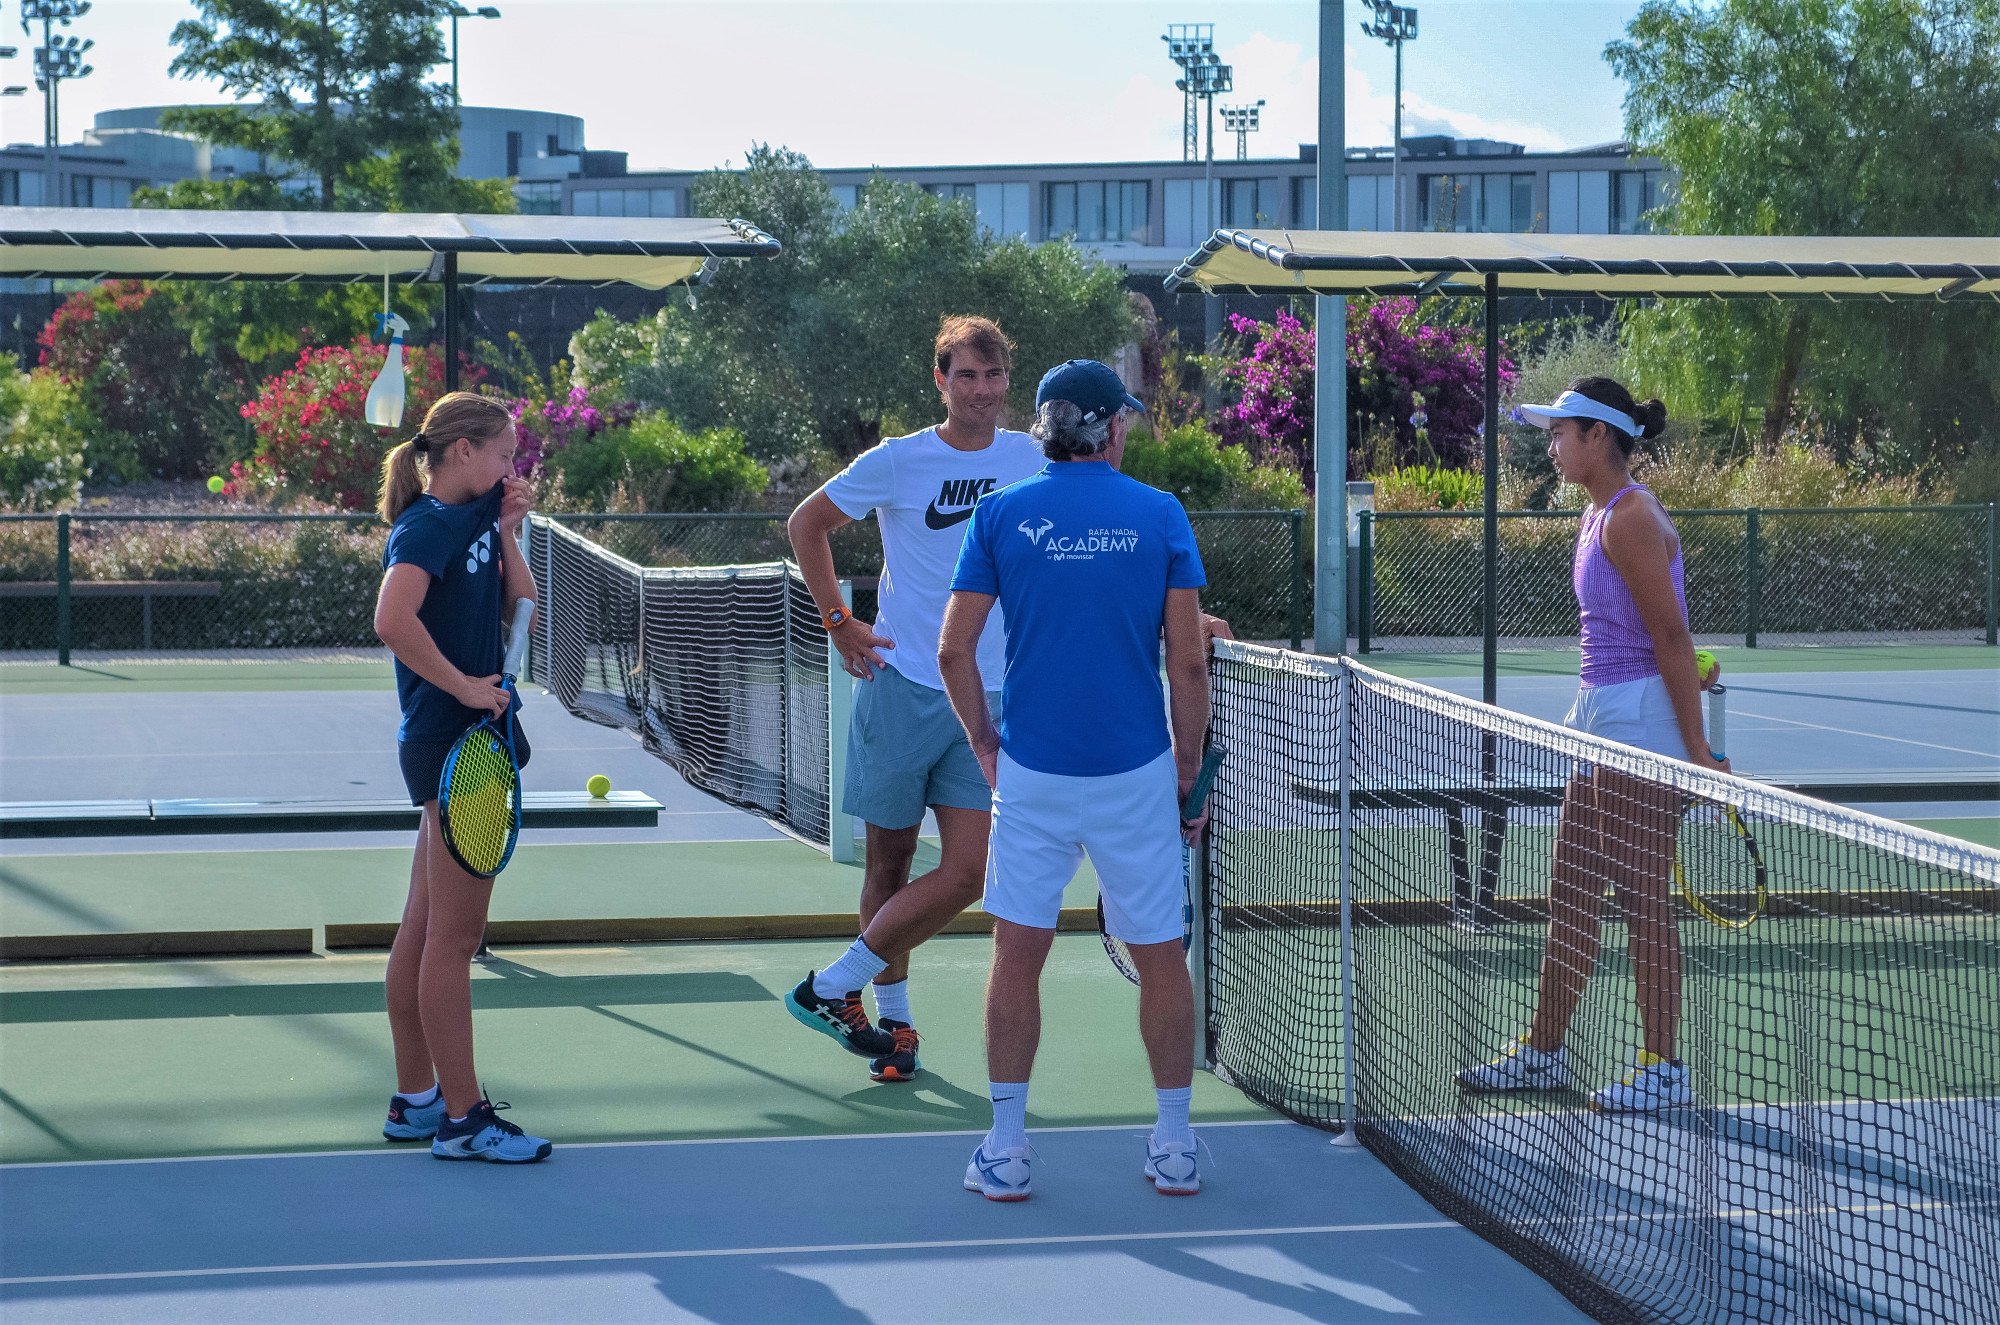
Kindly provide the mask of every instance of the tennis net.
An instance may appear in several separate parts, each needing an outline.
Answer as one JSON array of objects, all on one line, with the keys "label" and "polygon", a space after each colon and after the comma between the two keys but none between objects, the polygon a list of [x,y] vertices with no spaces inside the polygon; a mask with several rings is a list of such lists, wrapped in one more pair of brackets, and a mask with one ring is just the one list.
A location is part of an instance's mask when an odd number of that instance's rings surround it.
[{"label": "tennis net", "polygon": [[647,750],[671,765],[691,784],[732,804],[754,811],[809,841],[825,845],[829,837],[829,681],[826,636],[796,567],[784,562],[714,567],[646,568],[538,515],[529,521],[528,557],[541,601],[531,647],[532,677],[579,717],[633,732]]},{"label": "tennis net", "polygon": [[[1207,974],[1206,1044],[1219,1075],[1291,1117],[1354,1136],[1435,1205],[1542,1274],[1583,1309],[1603,1321],[1961,1321],[2000,1320],[2000,853],[1599,740],[1341,661],[1220,643],[1213,669],[1214,735],[1230,749],[1215,794],[1202,942]],[[1534,1028],[1540,1049],[1562,1044],[1567,1077],[1532,1091],[1475,1091],[1462,1084]],[[1655,1046],[1684,1064],[1687,1101],[1657,1112],[1618,1111],[1649,1024]]]}]

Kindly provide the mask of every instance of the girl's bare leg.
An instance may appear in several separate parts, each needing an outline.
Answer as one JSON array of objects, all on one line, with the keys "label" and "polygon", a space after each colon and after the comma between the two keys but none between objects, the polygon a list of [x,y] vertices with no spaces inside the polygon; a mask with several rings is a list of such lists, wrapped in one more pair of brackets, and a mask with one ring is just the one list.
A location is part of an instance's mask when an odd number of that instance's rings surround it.
[{"label": "girl's bare leg", "polygon": [[1560,1049],[1599,953],[1601,913],[1610,862],[1604,856],[1597,784],[1589,776],[1572,775],[1560,810],[1551,882],[1549,932],[1541,968],[1536,1012],[1528,1037],[1529,1046],[1547,1053]]},{"label": "girl's bare leg", "polygon": [[428,871],[428,913],[419,980],[418,997],[422,1026],[451,1117],[464,1117],[483,1097],[474,1064],[469,966],[484,934],[493,882],[467,873],[453,860],[439,838],[436,802],[429,802],[424,808],[424,830],[430,843],[425,855]]},{"label": "girl's bare leg", "polygon": [[1675,1059],[1682,1008],[1683,967],[1682,948],[1672,902],[1671,874],[1679,820],[1679,796],[1672,789],[1609,771],[1603,775],[1601,804],[1615,804],[1616,812],[1604,815],[1607,847],[1618,861],[1619,899],[1628,919],[1628,952],[1633,971],[1645,1049],[1663,1059]]},{"label": "girl's bare leg", "polygon": [[398,1091],[409,1096],[428,1091],[436,1081],[433,1058],[425,1033],[419,1005],[419,980],[429,915],[428,858],[430,847],[430,813],[428,808],[420,826],[414,853],[409,896],[390,954],[386,974],[387,1007],[394,1048]]}]

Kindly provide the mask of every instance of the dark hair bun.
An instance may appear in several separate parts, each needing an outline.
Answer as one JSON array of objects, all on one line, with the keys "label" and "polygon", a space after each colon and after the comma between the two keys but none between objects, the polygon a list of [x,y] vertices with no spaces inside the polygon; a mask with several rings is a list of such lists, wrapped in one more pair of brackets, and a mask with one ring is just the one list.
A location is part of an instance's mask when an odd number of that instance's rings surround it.
[{"label": "dark hair bun", "polygon": [[1655,398],[1643,402],[1638,405],[1634,420],[1641,425],[1641,438],[1649,439],[1659,436],[1663,431],[1667,421],[1667,412],[1665,406],[1659,399]]}]

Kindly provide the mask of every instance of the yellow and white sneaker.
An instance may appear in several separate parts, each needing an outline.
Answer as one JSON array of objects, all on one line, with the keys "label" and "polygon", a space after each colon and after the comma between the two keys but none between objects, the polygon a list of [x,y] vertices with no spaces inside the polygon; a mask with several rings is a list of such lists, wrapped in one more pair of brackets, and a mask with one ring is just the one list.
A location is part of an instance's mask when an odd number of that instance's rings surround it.
[{"label": "yellow and white sneaker", "polygon": [[1573,1084],[1562,1048],[1549,1053],[1534,1048],[1522,1037],[1512,1043],[1495,1059],[1485,1064],[1464,1069],[1457,1074],[1457,1080],[1465,1090],[1484,1093],[1566,1090]]},{"label": "yellow and white sneaker", "polygon": [[1682,1061],[1666,1059],[1646,1051],[1639,1051],[1633,1065],[1617,1083],[1600,1088],[1590,1096],[1591,1108],[1606,1112],[1650,1113],[1690,1104],[1693,1100],[1687,1071]]}]

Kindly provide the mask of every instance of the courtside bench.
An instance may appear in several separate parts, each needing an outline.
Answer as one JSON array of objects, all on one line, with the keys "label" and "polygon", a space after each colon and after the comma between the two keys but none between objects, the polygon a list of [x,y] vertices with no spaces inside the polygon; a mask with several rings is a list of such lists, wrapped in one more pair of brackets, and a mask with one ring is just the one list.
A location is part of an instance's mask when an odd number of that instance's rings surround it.
[{"label": "courtside bench", "polygon": [[[405,800],[137,799],[96,801],[0,803],[0,839],[381,831],[415,831],[420,811]],[[523,792],[522,828],[657,828],[661,803],[640,791],[614,791],[601,798],[578,792]]]}]

